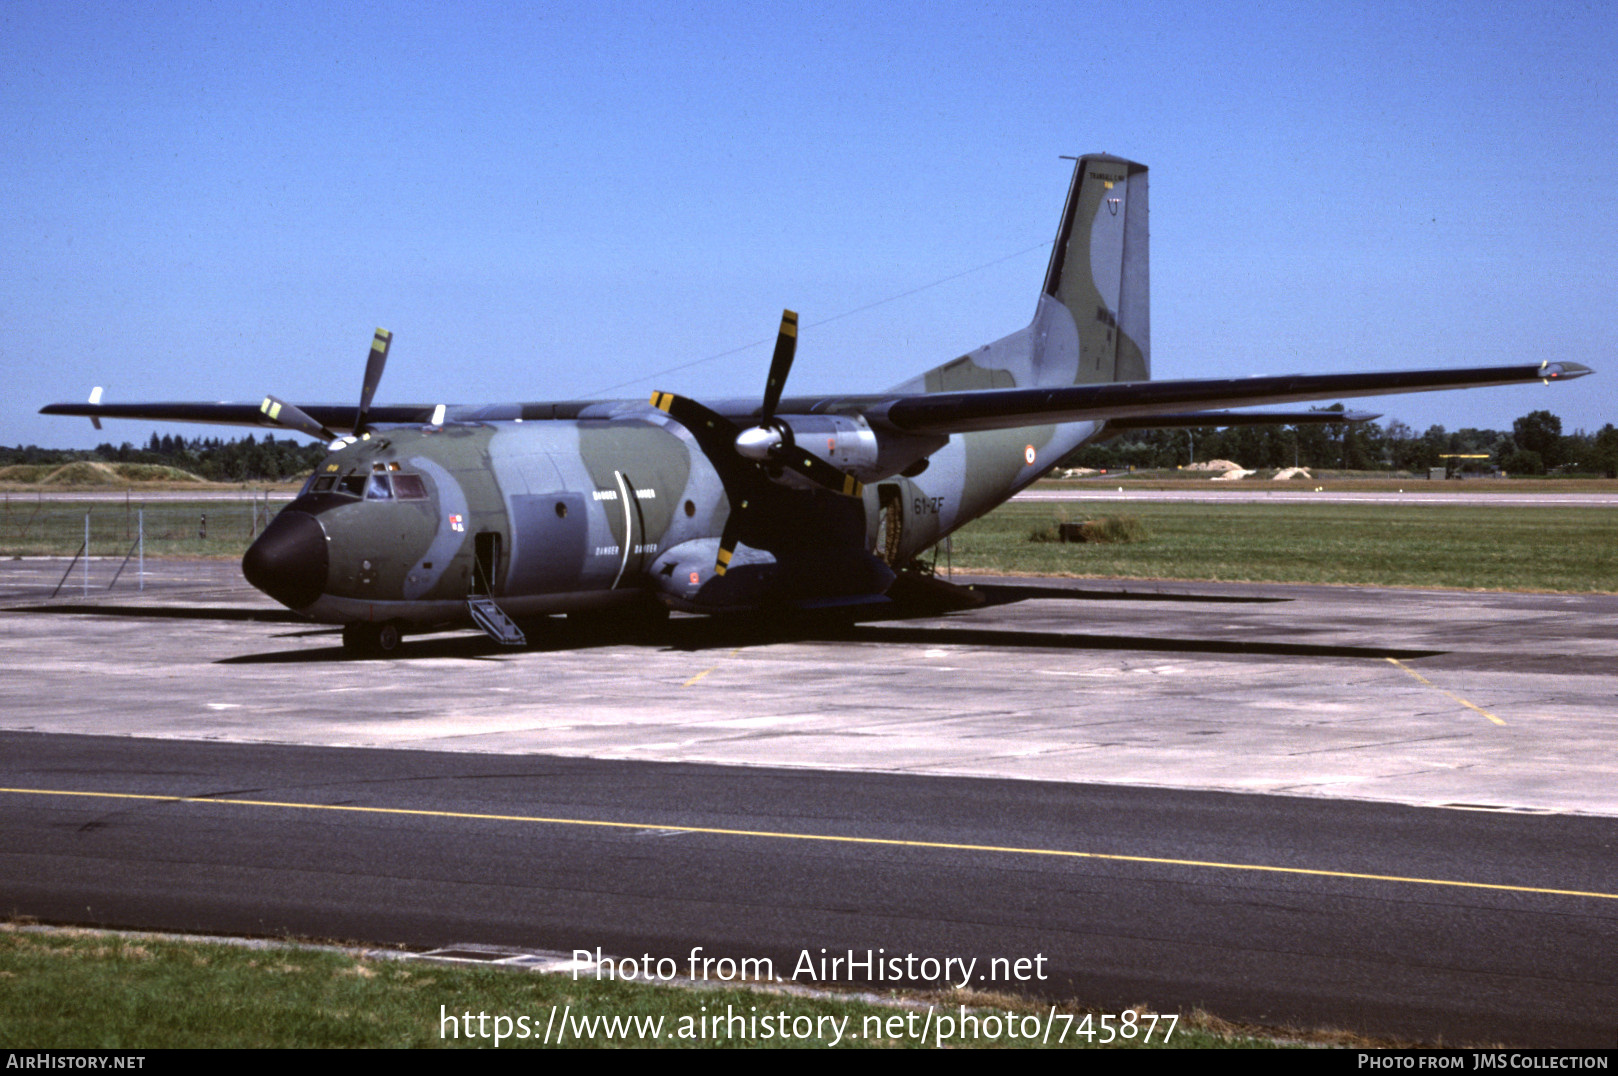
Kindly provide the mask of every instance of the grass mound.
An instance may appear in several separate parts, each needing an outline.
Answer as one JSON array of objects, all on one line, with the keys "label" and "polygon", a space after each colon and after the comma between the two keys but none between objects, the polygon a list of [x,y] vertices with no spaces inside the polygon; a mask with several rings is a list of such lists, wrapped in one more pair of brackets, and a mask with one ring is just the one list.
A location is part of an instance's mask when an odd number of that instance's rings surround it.
[{"label": "grass mound", "polygon": [[55,487],[119,486],[131,484],[164,482],[200,484],[205,481],[195,474],[169,465],[145,463],[109,463],[91,460],[80,460],[65,464],[15,464],[0,468],[0,481]]},{"label": "grass mound", "polygon": [[1110,544],[1134,543],[1147,540],[1150,536],[1149,530],[1139,517],[1132,515],[1115,515],[1082,522],[1076,524],[1060,521],[1034,527],[1027,536],[1030,542],[1043,543],[1065,541]]},{"label": "grass mound", "polygon": [[1081,532],[1085,541],[1111,544],[1130,543],[1144,541],[1150,537],[1149,530],[1139,517],[1131,515],[1105,516],[1082,525]]},{"label": "grass mound", "polygon": [[115,471],[107,464],[99,462],[82,460],[62,465],[38,481],[40,485],[55,486],[75,486],[108,485],[118,483],[118,477]]},{"label": "grass mound", "polygon": [[192,473],[176,467],[160,464],[134,463],[111,464],[112,469],[119,479],[131,482],[175,482],[202,483],[203,479]]},{"label": "grass mound", "polygon": [[5,481],[23,483],[36,483],[58,468],[58,464],[13,464],[0,468],[0,481]]}]

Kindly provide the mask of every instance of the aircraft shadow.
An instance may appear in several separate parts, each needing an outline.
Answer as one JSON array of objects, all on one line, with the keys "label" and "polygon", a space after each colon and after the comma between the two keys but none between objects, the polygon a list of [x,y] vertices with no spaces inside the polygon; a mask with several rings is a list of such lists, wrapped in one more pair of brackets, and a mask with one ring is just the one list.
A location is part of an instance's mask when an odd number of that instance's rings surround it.
[{"label": "aircraft shadow", "polygon": [[851,642],[937,646],[956,645],[1075,650],[1129,650],[1178,653],[1224,654],[1287,657],[1383,659],[1387,658],[1410,659],[1436,656],[1447,652],[1440,650],[1292,643],[1258,639],[1188,638],[1055,632],[1013,631],[947,626],[910,627],[886,624],[852,626],[838,638]]},{"label": "aircraft shadow", "polygon": [[[678,618],[657,629],[630,635],[571,627],[559,618],[527,624],[529,645],[511,650],[473,632],[408,637],[397,651],[382,658],[355,657],[335,642],[340,629],[314,624],[288,611],[210,606],[140,607],[83,603],[9,607],[8,612],[78,614],[159,619],[197,619],[244,622],[279,622],[302,629],[278,634],[277,638],[333,637],[334,645],[315,649],[248,654],[219,659],[219,664],[296,664],[374,660],[416,660],[438,658],[502,661],[521,653],[574,651],[629,644],[688,652],[812,641],[935,646],[954,645],[1087,651],[1118,650],[1305,658],[1410,659],[1436,656],[1447,651],[1284,642],[1257,639],[1195,638],[984,629],[958,622],[920,625],[900,622],[956,616],[960,612],[935,606],[877,605],[776,618],[765,616]],[[1192,603],[1272,603],[1292,600],[1284,597],[1154,593],[977,582],[971,589],[979,608],[1008,605],[1030,600],[1187,602]]]},{"label": "aircraft shadow", "polygon": [[982,596],[984,606],[997,606],[1029,600],[1122,601],[1241,604],[1283,603],[1295,600],[1288,597],[1205,594],[1188,593],[1181,594],[1146,591],[1087,589],[1061,587],[985,583],[971,584],[970,592]]},{"label": "aircraft shadow", "polygon": [[1414,659],[1441,655],[1441,650],[1284,642],[1260,639],[1197,638],[986,629],[959,623],[919,625],[851,622],[845,615],[840,621],[827,617],[776,622],[755,616],[743,619],[695,618],[674,620],[660,629],[633,637],[555,628],[530,630],[528,647],[506,649],[483,636],[467,633],[407,638],[398,649],[384,658],[356,658],[337,645],[317,649],[249,654],[220,659],[218,664],[295,664],[376,660],[404,661],[443,658],[502,661],[523,653],[572,652],[620,645],[644,645],[668,651],[695,653],[797,642],[852,643],[917,646],[963,646],[1081,651],[1122,651],[1272,657],[1375,659]]},{"label": "aircraft shadow", "polygon": [[[862,620],[903,620],[940,615],[955,609],[1000,606],[1030,600],[1111,601],[1254,604],[1286,602],[1293,600],[1287,597],[1155,592],[1151,591],[1111,590],[976,582],[968,586],[953,588],[977,598],[970,603],[896,603],[861,606],[855,615]],[[303,617],[286,609],[196,605],[130,605],[79,601],[13,605],[0,610],[15,613],[110,616],[159,619],[189,619],[250,622],[280,622],[311,627],[318,631],[339,630],[315,624]]]},{"label": "aircraft shadow", "polygon": [[278,622],[291,624],[308,625],[312,622],[289,610],[241,608],[220,606],[135,606],[78,602],[80,603],[55,603],[48,605],[26,605],[5,607],[2,611],[10,613],[95,615],[149,619],[185,619],[248,622]]}]

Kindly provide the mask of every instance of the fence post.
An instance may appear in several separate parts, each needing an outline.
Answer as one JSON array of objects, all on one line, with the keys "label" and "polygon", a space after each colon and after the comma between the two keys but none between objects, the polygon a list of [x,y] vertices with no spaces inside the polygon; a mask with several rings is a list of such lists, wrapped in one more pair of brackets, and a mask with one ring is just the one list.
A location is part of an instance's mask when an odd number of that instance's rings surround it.
[{"label": "fence post", "polygon": [[144,592],[144,503],[138,511],[138,547],[139,551],[138,566],[139,590]]},{"label": "fence post", "polygon": [[88,596],[90,550],[90,512],[86,511],[84,525],[84,557],[81,592],[84,597]]}]

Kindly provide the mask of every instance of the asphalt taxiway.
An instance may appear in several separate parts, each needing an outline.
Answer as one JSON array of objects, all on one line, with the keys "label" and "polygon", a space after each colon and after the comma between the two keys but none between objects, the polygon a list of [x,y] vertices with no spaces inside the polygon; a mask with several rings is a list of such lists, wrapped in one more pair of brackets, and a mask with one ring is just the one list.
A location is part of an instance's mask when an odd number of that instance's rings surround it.
[{"label": "asphalt taxiway", "polygon": [[1099,1006],[1202,1007],[1231,1019],[1344,1027],[1379,1035],[1522,1045],[1610,1045],[1618,1035],[1618,761],[1617,598],[1254,585],[982,579],[985,607],[929,619],[766,629],[678,617],[656,641],[637,644],[543,633],[531,649],[510,652],[471,632],[409,639],[395,660],[349,661],[331,630],[297,623],[240,583],[235,564],[158,562],[146,589],[42,597],[66,562],[0,562],[0,910],[52,920],[150,928],[335,937],[424,946],[466,943],[683,955],[691,949],[792,961],[804,948],[1047,958],[1050,980],[1014,985]]}]

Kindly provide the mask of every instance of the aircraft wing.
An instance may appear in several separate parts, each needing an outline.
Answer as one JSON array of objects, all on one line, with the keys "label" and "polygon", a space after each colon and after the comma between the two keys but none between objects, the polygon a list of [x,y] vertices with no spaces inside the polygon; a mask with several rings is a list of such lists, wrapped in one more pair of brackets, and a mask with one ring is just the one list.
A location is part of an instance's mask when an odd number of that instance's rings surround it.
[{"label": "aircraft wing", "polygon": [[1570,380],[1594,372],[1574,361],[1514,366],[1315,375],[1293,375],[1227,379],[1127,382],[1043,388],[965,391],[904,396],[881,401],[867,412],[871,420],[906,433],[935,435],[1076,421],[1124,421],[1143,426],[1154,416],[1173,416],[1201,406],[1240,407],[1339,398]]},{"label": "aircraft wing", "polygon": [[[85,403],[53,403],[41,409],[41,414],[91,417],[99,424],[100,419],[133,419],[240,426],[261,426],[274,429],[284,428],[264,413],[260,404],[217,402],[162,402],[113,404]],[[422,424],[431,421],[434,405],[373,406],[368,413],[369,421],[380,424]],[[342,405],[324,404],[303,405],[302,409],[317,421],[335,431],[347,431],[353,429],[357,408],[351,403]]]},{"label": "aircraft wing", "polygon": [[[786,398],[778,403],[781,414],[843,413],[865,415],[875,425],[909,434],[936,435],[1074,421],[1108,421],[1114,429],[1162,426],[1225,426],[1238,424],[1364,421],[1352,412],[1273,412],[1262,415],[1199,410],[1208,407],[1238,407],[1412,392],[1571,380],[1594,372],[1578,362],[1557,362],[1514,366],[1365,373],[1109,383],[1046,388],[998,389],[899,396],[889,395]],[[609,416],[627,401],[571,401],[474,405],[408,404],[370,407],[367,422],[378,425],[414,425],[435,422],[568,419]],[[49,404],[41,414],[110,418],[282,428],[259,404],[186,402],[100,403],[98,392],[90,402]],[[353,404],[312,404],[300,406],[314,420],[339,433],[353,429],[357,412]],[[736,421],[757,420],[760,406],[756,399],[713,401],[713,411]]]}]

